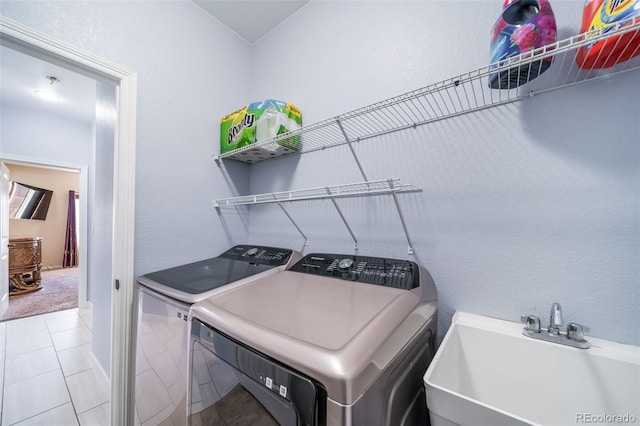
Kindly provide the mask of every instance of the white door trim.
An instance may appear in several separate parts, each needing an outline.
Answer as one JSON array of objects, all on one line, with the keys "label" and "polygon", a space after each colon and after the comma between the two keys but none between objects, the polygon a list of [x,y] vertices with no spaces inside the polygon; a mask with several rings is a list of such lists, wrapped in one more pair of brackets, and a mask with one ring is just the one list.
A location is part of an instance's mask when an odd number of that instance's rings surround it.
[{"label": "white door trim", "polygon": [[114,149],[114,216],[112,282],[119,281],[119,290],[113,289],[112,297],[111,352],[111,425],[132,424],[133,417],[132,396],[131,392],[133,383],[132,351],[135,347],[131,341],[134,273],[134,242],[135,168],[136,117],[137,74],[87,52],[16,22],[0,16],[0,36],[3,42],[9,44],[13,43],[38,52],[47,57],[64,62],[97,77],[101,77],[117,84],[117,114]]}]

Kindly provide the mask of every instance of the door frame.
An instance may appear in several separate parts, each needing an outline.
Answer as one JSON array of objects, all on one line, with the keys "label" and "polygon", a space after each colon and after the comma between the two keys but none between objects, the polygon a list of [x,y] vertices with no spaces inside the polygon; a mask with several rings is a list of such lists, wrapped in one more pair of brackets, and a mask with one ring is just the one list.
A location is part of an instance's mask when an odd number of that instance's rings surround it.
[{"label": "door frame", "polygon": [[117,88],[117,115],[115,127],[114,154],[114,186],[113,257],[111,282],[115,284],[112,291],[111,322],[111,361],[110,365],[111,409],[111,425],[126,425],[133,418],[132,393],[134,376],[132,362],[132,355],[135,345],[131,338],[134,277],[134,237],[135,185],[135,163],[137,74],[132,71],[16,22],[0,16],[0,42],[17,50],[27,50],[43,57],[52,62],[57,62],[94,78],[114,82]]},{"label": "door frame", "polygon": [[[78,274],[79,278],[78,295],[79,308],[87,305],[87,285],[88,257],[87,253],[88,235],[87,221],[88,215],[88,165],[67,163],[35,158],[0,154],[0,162],[4,164],[50,168],[59,169],[78,172],[78,182],[80,194],[83,194],[80,200],[80,210],[79,212],[80,224],[78,245],[79,253],[79,260]],[[9,212],[2,211],[3,215]]]}]

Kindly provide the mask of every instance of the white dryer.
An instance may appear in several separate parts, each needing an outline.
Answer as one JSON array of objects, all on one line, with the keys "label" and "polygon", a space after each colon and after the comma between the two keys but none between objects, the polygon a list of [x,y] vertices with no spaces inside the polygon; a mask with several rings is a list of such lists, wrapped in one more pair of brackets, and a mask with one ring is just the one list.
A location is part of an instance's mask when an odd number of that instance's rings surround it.
[{"label": "white dryer", "polygon": [[144,425],[170,424],[178,426],[187,424],[188,327],[187,318],[189,309],[193,303],[242,285],[253,280],[281,271],[293,265],[302,255],[290,249],[247,245],[237,245],[216,257],[147,274],[137,279],[134,306],[137,322],[136,333],[135,420],[135,424]]},{"label": "white dryer", "polygon": [[191,308],[190,379],[190,424],[329,425],[402,425],[429,424],[422,378],[433,355],[436,329],[437,295],[433,281],[427,270],[410,261],[361,256],[328,254],[309,254],[287,271],[260,279],[197,303]]}]

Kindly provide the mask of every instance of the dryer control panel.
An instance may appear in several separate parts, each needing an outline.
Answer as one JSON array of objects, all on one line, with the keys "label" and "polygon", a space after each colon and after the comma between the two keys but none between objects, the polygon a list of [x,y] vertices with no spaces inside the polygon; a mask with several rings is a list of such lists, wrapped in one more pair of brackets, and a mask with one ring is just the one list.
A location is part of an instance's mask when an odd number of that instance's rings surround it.
[{"label": "dryer control panel", "polygon": [[225,258],[263,265],[278,266],[286,264],[293,252],[289,249],[270,247],[247,245],[237,245],[224,252],[220,257]]},{"label": "dryer control panel", "polygon": [[290,270],[291,271],[340,279],[409,290],[420,286],[419,268],[417,264],[411,261],[364,256],[316,253],[306,256],[295,264]]}]

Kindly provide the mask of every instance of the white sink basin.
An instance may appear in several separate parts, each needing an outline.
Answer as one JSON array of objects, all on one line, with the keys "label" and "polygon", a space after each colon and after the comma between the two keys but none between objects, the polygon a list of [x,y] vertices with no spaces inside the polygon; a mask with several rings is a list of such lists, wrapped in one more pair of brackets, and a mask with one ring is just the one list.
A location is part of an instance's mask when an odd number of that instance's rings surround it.
[{"label": "white sink basin", "polygon": [[586,336],[591,345],[590,349],[579,349],[522,336],[523,324],[463,313],[455,313],[451,326],[424,377],[427,401],[432,426],[458,425],[481,426],[610,424],[640,424],[640,348]]}]

